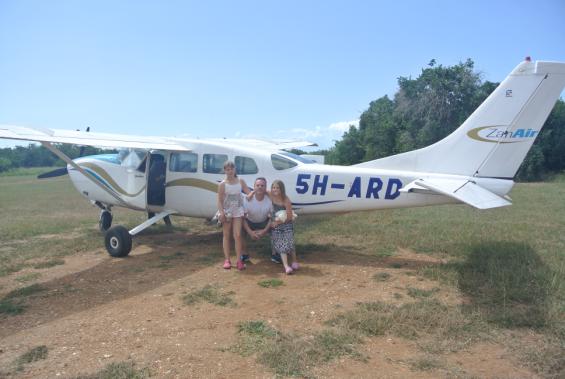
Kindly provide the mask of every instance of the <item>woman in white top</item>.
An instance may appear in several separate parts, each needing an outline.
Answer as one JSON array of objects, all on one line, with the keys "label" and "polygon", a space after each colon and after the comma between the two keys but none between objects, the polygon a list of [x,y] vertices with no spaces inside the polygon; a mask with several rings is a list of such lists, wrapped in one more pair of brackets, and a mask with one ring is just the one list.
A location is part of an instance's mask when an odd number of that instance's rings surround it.
[{"label": "woman in white top", "polygon": [[242,248],[242,222],[244,214],[243,199],[242,191],[248,194],[250,190],[244,180],[237,177],[235,165],[232,161],[226,161],[224,164],[225,179],[219,184],[218,195],[218,209],[220,213],[220,218],[223,228],[223,250],[225,258],[223,269],[231,269],[230,253],[231,247],[231,234],[234,238],[238,270],[243,270],[245,265],[241,258]]}]

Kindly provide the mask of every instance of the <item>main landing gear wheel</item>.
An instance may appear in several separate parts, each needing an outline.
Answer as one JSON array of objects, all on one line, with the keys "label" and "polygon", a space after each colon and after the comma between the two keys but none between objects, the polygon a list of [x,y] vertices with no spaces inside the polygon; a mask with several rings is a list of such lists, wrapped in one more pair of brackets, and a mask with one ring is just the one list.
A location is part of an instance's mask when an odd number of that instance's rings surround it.
[{"label": "main landing gear wheel", "polygon": [[102,210],[100,213],[99,222],[99,228],[101,232],[105,232],[111,227],[113,218],[112,213],[106,210]]},{"label": "main landing gear wheel", "polygon": [[109,254],[113,257],[123,257],[127,256],[130,252],[132,247],[132,238],[128,230],[124,227],[120,225],[110,228],[105,234],[105,246]]}]

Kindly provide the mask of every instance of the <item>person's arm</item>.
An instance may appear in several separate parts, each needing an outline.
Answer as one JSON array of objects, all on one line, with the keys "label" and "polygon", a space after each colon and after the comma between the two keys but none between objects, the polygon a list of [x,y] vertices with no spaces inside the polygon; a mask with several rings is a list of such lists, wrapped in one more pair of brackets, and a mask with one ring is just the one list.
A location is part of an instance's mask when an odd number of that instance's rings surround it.
[{"label": "person's arm", "polygon": [[219,184],[218,191],[218,195],[217,204],[218,210],[220,213],[220,218],[219,218],[222,223],[226,222],[225,213],[223,207],[223,203],[225,195],[225,184],[223,181]]},{"label": "person's arm", "polygon": [[243,192],[248,195],[249,194],[253,191],[247,186],[246,182],[242,179],[240,179],[240,183],[242,187]]},{"label": "person's arm", "polygon": [[292,204],[289,198],[287,197],[285,200],[285,209],[287,214],[286,223],[294,222],[293,221],[293,215]]},{"label": "person's arm", "polygon": [[271,227],[271,223],[270,216],[267,218],[267,222],[265,228],[260,231],[259,233],[259,237],[261,237],[267,234],[268,234],[269,231]]},{"label": "person's arm", "polygon": [[253,190],[252,190],[246,195],[247,201],[248,201],[252,200],[255,191]]}]

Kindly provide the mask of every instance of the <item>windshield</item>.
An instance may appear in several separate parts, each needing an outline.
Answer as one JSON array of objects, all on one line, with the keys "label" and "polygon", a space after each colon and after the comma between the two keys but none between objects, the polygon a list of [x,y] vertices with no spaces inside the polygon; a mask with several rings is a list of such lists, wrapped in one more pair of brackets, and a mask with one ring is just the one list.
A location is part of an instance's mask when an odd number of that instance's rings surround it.
[{"label": "windshield", "polygon": [[146,152],[142,150],[128,149],[120,149],[118,152],[118,159],[121,165],[130,168],[137,168],[145,157]]},{"label": "windshield", "polygon": [[284,151],[283,151],[279,153],[279,154],[289,157],[302,163],[309,164],[317,163],[314,160],[292,153]]}]

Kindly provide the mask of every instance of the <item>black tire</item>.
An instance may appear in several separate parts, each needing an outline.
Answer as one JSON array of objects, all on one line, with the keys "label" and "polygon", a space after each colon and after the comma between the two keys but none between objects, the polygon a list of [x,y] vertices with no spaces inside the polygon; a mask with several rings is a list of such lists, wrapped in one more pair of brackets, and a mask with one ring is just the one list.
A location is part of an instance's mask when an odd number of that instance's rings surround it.
[{"label": "black tire", "polygon": [[130,252],[132,247],[132,238],[127,229],[121,225],[117,225],[109,229],[105,234],[105,246],[109,254],[113,257],[123,257],[127,256]]},{"label": "black tire", "polygon": [[100,214],[99,223],[99,227],[100,231],[104,233],[105,232],[111,227],[113,218],[112,214],[110,212],[106,210],[102,210]]},{"label": "black tire", "polygon": [[170,216],[166,216],[163,218],[165,225],[166,223],[166,226],[170,228],[171,226],[172,228],[172,222],[170,218]]}]

